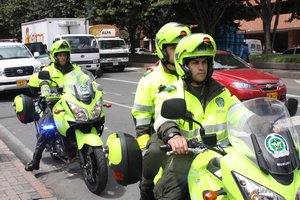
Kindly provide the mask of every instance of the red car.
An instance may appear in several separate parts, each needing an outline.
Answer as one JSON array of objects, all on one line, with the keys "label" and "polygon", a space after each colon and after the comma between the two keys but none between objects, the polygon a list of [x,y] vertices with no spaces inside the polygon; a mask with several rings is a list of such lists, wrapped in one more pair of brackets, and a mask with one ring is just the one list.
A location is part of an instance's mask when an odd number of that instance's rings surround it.
[{"label": "red car", "polygon": [[[250,65],[237,56],[229,52],[223,51],[218,50],[215,58],[213,78],[223,85],[234,95],[241,100],[245,100],[258,97],[267,97],[276,98],[282,101],[286,101],[286,85],[276,76],[264,71],[252,68]],[[150,69],[157,66],[159,63],[154,64],[146,68]]]}]

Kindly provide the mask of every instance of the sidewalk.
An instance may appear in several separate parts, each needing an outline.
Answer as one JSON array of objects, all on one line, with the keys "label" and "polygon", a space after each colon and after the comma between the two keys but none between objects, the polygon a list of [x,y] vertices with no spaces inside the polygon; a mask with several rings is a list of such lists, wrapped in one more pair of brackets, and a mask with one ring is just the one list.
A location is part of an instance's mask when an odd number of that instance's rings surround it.
[{"label": "sidewalk", "polygon": [[46,188],[44,184],[37,179],[31,172],[26,172],[24,169],[24,165],[6,145],[1,139],[0,142],[0,200],[40,200],[45,199],[50,200],[54,200],[58,199],[54,197],[52,192]]}]

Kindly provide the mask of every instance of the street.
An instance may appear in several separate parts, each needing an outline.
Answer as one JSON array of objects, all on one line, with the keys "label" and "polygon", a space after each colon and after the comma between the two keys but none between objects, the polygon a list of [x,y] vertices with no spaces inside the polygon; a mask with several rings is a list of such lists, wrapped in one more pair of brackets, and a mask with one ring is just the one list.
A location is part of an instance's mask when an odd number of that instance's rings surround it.
[{"label": "street", "polygon": [[[107,186],[103,193],[98,196],[89,192],[81,175],[78,163],[74,163],[68,166],[65,165],[61,162],[53,160],[48,153],[44,153],[43,156],[41,170],[32,172],[49,188],[55,192],[57,198],[66,200],[97,199],[139,199],[138,183],[125,187],[120,186],[114,181],[110,171]],[[108,135],[117,131],[121,131],[135,135],[134,126],[131,114],[131,107],[133,104],[136,87],[139,80],[144,72],[144,68],[126,68],[124,72],[106,72],[97,82],[101,84],[104,91],[104,102],[112,104],[112,108],[104,108],[105,115],[106,119],[104,132],[102,136],[103,141],[106,141]],[[25,163],[30,161],[36,140],[34,123],[26,124],[21,124],[16,117],[15,113],[12,106],[13,98],[22,91],[17,92],[5,92],[1,94],[0,101],[0,123],[13,134],[14,137],[26,147],[29,151],[21,151],[20,146],[15,146],[14,153]],[[287,84],[288,92],[287,98],[291,97],[296,98],[300,103],[300,80],[286,79],[281,79]],[[299,110],[296,115],[299,115]]]}]

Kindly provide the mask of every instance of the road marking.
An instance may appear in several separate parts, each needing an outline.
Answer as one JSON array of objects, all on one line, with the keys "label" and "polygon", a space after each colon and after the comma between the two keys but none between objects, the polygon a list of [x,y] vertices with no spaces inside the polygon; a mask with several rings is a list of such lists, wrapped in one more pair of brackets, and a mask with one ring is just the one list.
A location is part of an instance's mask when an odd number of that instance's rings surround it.
[{"label": "road marking", "polygon": [[130,83],[134,84],[138,84],[138,82],[123,80],[118,79],[106,78],[101,78],[101,79],[114,81],[121,82]]},{"label": "road marking", "polygon": [[103,91],[104,94],[109,94],[119,96],[120,96],[122,95],[118,93],[106,92],[108,91]]},{"label": "road marking", "polygon": [[104,101],[113,105],[117,105],[121,107],[132,109],[132,107],[125,105],[117,103],[112,101],[106,100],[104,100]]},{"label": "road marking", "polygon": [[298,95],[288,94],[285,96],[289,97],[293,97],[300,98],[300,96]]},{"label": "road marking", "polygon": [[300,84],[300,80],[296,80],[294,81]]},{"label": "road marking", "polygon": [[124,71],[132,71],[142,69],[141,67],[129,67],[124,69],[126,70]]}]

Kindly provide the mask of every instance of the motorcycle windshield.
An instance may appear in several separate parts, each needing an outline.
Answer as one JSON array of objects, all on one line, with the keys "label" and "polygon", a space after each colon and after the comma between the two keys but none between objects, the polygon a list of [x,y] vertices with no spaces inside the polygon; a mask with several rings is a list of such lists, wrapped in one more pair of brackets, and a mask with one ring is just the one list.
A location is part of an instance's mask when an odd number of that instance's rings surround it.
[{"label": "motorcycle windshield", "polygon": [[94,97],[94,92],[92,84],[95,79],[92,73],[86,70],[78,69],[76,69],[69,73],[64,76],[64,93],[66,93],[74,95],[78,100],[88,104],[91,102]]},{"label": "motorcycle windshield", "polygon": [[299,138],[288,112],[287,109],[283,103],[275,99],[267,98],[255,98],[241,103],[234,106],[229,110],[228,115],[227,128],[228,126],[228,138],[233,147],[235,147],[237,151],[245,155],[257,165],[266,173],[281,175],[289,174],[299,167]]}]

